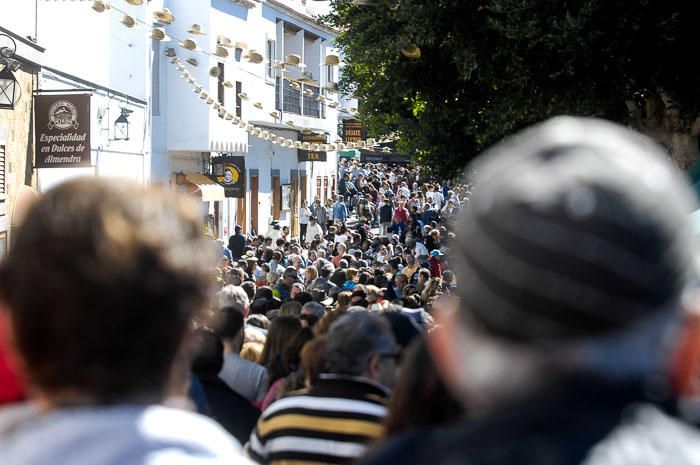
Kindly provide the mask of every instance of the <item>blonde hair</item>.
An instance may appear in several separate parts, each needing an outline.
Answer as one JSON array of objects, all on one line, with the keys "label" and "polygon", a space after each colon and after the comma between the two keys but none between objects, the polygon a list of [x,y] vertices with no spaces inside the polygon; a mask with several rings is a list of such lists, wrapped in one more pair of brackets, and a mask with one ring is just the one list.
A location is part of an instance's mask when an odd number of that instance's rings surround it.
[{"label": "blonde hair", "polygon": [[244,359],[254,363],[259,363],[262,353],[265,344],[258,342],[248,342],[243,344],[240,354],[240,356]]}]

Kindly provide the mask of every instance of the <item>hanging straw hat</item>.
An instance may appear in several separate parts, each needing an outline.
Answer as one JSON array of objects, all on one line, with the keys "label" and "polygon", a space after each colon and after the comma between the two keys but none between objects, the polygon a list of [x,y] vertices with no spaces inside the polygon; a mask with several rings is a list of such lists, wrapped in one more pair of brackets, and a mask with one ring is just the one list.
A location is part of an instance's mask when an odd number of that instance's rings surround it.
[{"label": "hanging straw hat", "polygon": [[301,90],[301,86],[298,82],[294,81],[292,81],[291,83],[290,81],[290,86],[293,90],[297,91]]},{"label": "hanging straw hat", "polygon": [[324,66],[335,66],[340,64],[340,60],[338,56],[339,55],[332,54],[328,54],[324,59]]},{"label": "hanging straw hat", "polygon": [[242,92],[238,94],[238,97],[242,99],[240,100],[248,100],[249,98],[247,94],[248,93]]},{"label": "hanging straw hat", "polygon": [[103,0],[94,0],[92,7],[93,10],[99,13],[101,13],[105,11],[110,9],[110,5]]},{"label": "hanging straw hat", "polygon": [[269,113],[270,115],[271,116],[276,119],[277,118],[279,117],[279,113],[277,111],[273,111]]},{"label": "hanging straw hat", "polygon": [[194,24],[190,25],[192,26],[185,32],[195,35],[206,35],[202,30],[202,28],[200,24]]},{"label": "hanging straw hat", "polygon": [[408,58],[417,59],[421,57],[421,49],[415,44],[411,44],[401,49],[401,53],[406,57]]},{"label": "hanging straw hat", "polygon": [[264,59],[263,55],[258,52],[254,50],[250,50],[252,51],[249,51],[246,57],[250,63],[257,64],[261,63],[265,60]]},{"label": "hanging straw hat", "polygon": [[290,120],[286,121],[285,123],[290,126],[294,126],[295,125],[294,121]]},{"label": "hanging straw hat", "polygon": [[176,57],[177,54],[176,53],[175,49],[171,47],[167,47],[165,51],[165,56],[168,57],[173,58],[171,57]]},{"label": "hanging straw hat", "polygon": [[120,22],[125,26],[129,28],[134,28],[137,24],[135,19],[131,16],[127,14],[125,15],[124,15]]},{"label": "hanging straw hat", "polygon": [[246,42],[238,41],[235,44],[235,48],[238,49],[242,50],[247,49],[247,44]]},{"label": "hanging straw hat", "polygon": [[198,65],[198,60],[197,62],[196,58],[189,58],[185,61],[196,68]]},{"label": "hanging straw hat", "polygon": [[225,114],[225,120],[231,121],[233,119],[234,115],[227,111]]},{"label": "hanging straw hat", "polygon": [[214,99],[212,97],[208,97],[206,101],[207,104],[209,105],[213,105],[214,103]]},{"label": "hanging straw hat", "polygon": [[228,50],[222,46],[217,46],[214,53],[215,56],[225,59],[228,58],[229,54]]},{"label": "hanging straw hat", "polygon": [[233,84],[232,82],[227,80],[223,82],[223,86],[229,88],[233,88]]},{"label": "hanging straw hat", "polygon": [[153,40],[160,41],[164,40],[166,37],[165,31],[161,28],[154,28],[151,32],[150,36]]},{"label": "hanging straw hat", "polygon": [[168,8],[162,8],[164,9],[157,10],[153,12],[153,17],[158,21],[162,23],[169,24],[173,22],[175,18],[172,14]]},{"label": "hanging straw hat", "polygon": [[134,6],[139,6],[143,4],[143,0],[126,0],[127,3]]},{"label": "hanging straw hat", "polygon": [[234,46],[230,38],[227,37],[223,35],[218,35],[217,38],[217,46],[229,48],[231,48]]},{"label": "hanging straw hat", "polygon": [[306,88],[303,92],[304,96],[309,97],[313,96],[315,94],[310,89]]},{"label": "hanging straw hat", "polygon": [[285,59],[285,63],[288,65],[296,66],[300,66],[303,64],[301,63],[302,59],[301,56],[296,54],[288,54]]},{"label": "hanging straw hat", "polygon": [[254,108],[255,107],[259,109],[263,109],[263,104],[260,102],[255,102],[254,104]]},{"label": "hanging straw hat", "polygon": [[334,108],[334,109],[338,107],[339,106],[338,102],[334,101],[331,102],[327,104],[330,108]]},{"label": "hanging straw hat", "polygon": [[391,153],[391,151],[392,151],[390,147],[383,147],[381,151],[384,153]]},{"label": "hanging straw hat", "polygon": [[221,73],[221,69],[217,66],[213,66],[215,67],[211,67],[209,71],[209,76],[214,78],[218,78],[219,77]]},{"label": "hanging straw hat", "polygon": [[179,44],[181,47],[192,51],[197,50],[197,44],[194,40],[190,39],[184,39],[186,40],[182,40]]}]

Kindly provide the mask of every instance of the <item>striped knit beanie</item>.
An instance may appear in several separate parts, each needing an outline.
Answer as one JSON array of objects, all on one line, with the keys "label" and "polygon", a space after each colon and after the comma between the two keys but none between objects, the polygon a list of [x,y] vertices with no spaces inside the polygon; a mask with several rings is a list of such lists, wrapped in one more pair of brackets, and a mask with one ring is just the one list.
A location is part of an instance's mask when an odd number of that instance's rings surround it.
[{"label": "striped knit beanie", "polygon": [[686,184],[658,147],[644,137],[613,124],[593,119],[562,117],[545,122],[503,142],[485,154],[475,166],[477,184],[468,208],[463,212],[462,223],[452,255],[458,261],[462,305],[471,324],[496,336],[518,342],[546,345],[567,339],[584,338],[624,328],[676,302],[684,289],[695,276],[695,245],[688,215],[695,207],[694,198]]}]

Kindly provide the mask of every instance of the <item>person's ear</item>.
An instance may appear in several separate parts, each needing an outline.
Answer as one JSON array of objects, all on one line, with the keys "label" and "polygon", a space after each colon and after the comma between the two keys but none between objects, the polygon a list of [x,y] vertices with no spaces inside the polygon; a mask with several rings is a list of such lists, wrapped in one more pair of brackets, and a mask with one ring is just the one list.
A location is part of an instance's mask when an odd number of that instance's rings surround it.
[{"label": "person's ear", "polygon": [[670,369],[670,376],[674,390],[679,397],[697,397],[700,393],[700,302],[697,295],[689,300],[690,310],[685,317],[681,327],[679,336],[672,359]]},{"label": "person's ear", "polygon": [[451,298],[437,299],[433,304],[433,315],[438,328],[427,336],[428,347],[433,361],[439,374],[447,386],[456,394],[464,390],[463,382],[465,378],[464,356],[461,350],[462,346],[462,338],[465,337],[461,322],[458,315],[459,303],[457,299]]},{"label": "person's ear", "polygon": [[381,360],[380,356],[374,353],[369,359],[368,364],[366,370],[366,376],[367,378],[375,381],[379,379],[381,368],[380,364]]}]

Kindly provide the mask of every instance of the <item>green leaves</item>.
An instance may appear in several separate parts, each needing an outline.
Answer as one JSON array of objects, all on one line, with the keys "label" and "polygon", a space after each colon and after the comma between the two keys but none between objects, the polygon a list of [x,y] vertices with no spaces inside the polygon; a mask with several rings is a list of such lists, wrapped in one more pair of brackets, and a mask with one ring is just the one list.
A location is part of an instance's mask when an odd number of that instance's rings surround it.
[{"label": "green leaves", "polygon": [[[558,114],[589,115],[627,122],[626,100],[635,95],[657,93],[661,88],[676,98],[684,115],[696,115],[700,107],[700,76],[688,62],[694,60],[694,19],[681,0],[434,0],[377,0],[377,6],[352,6],[348,0],[332,0],[337,11],[325,19],[341,31],[336,41],[345,56],[345,76],[341,86],[364,98],[359,110],[371,135],[379,138],[397,130],[401,135],[400,147],[445,176],[455,175],[476,154],[503,137],[526,126]],[[423,53],[419,60],[402,57],[401,47],[415,42]]]}]

